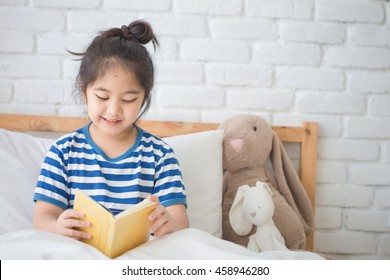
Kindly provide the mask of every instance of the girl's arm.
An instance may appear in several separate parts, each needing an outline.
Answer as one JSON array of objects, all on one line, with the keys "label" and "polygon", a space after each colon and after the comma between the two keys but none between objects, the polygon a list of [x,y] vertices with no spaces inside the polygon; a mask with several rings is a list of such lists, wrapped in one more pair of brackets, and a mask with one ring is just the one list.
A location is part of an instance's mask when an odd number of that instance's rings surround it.
[{"label": "girl's arm", "polygon": [[76,239],[84,238],[89,239],[91,238],[90,234],[78,230],[77,227],[89,227],[90,223],[86,221],[82,221],[79,219],[83,217],[83,213],[74,211],[73,209],[68,209],[64,211],[63,209],[53,204],[43,201],[37,200],[36,205],[33,224],[34,228],[56,233]]},{"label": "girl's arm", "polygon": [[[155,210],[151,213],[149,218],[153,222],[149,231],[153,232],[155,237],[157,238],[163,235],[182,229],[189,227],[189,222],[185,206],[181,204],[173,205],[165,207],[160,204],[158,204]],[[154,196],[147,197],[153,201],[158,201],[158,197]]]}]

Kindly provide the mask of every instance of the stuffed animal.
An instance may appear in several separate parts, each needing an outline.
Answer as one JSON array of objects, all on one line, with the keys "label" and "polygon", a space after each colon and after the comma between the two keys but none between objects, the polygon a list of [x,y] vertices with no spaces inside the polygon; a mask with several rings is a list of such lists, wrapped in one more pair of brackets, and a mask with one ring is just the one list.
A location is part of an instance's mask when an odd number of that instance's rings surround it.
[{"label": "stuffed animal", "polygon": [[231,208],[229,214],[230,223],[234,231],[239,235],[247,235],[252,230],[252,226],[255,225],[257,229],[255,234],[249,237],[247,248],[255,252],[260,252],[268,250],[287,250],[284,239],[275,225],[272,218],[274,213],[274,206],[272,198],[272,192],[267,184],[260,182],[256,182],[256,186],[252,187],[246,185],[239,187]]},{"label": "stuffed animal", "polygon": [[[296,173],[280,140],[266,121],[261,117],[254,115],[236,115],[225,121],[218,128],[224,130],[223,149],[223,166],[224,170],[223,191],[223,239],[228,240],[246,246],[249,240],[249,236],[254,234],[256,227],[252,226],[252,231],[245,236],[237,235],[232,228],[229,219],[229,213],[238,189],[242,185],[254,186],[257,181],[263,182],[270,186],[273,193],[272,197],[275,209],[273,217],[273,221],[285,240],[288,249],[305,249],[306,235],[312,230],[314,223],[314,215],[311,203]],[[270,168],[267,168],[267,162],[271,162]]]}]

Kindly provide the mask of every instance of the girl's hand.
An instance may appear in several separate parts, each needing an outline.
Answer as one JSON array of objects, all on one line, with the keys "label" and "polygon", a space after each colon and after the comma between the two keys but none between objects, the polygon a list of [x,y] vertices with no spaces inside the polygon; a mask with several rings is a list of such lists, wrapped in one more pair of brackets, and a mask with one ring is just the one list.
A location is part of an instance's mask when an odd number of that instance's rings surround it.
[{"label": "girl's hand", "polygon": [[78,240],[82,238],[87,239],[91,239],[91,234],[78,230],[78,228],[83,228],[90,227],[90,222],[80,220],[84,215],[83,213],[74,211],[73,209],[67,209],[61,213],[58,217],[55,228],[55,232],[65,236],[67,236]]},{"label": "girl's hand", "polygon": [[157,206],[154,211],[150,214],[149,219],[151,220],[152,224],[150,228],[150,232],[154,233],[154,237],[157,238],[180,229],[188,227],[188,219],[184,205],[173,205],[166,208],[159,203],[159,199],[153,195],[149,195],[148,198],[149,200],[157,202]]},{"label": "girl's hand", "polygon": [[90,227],[90,222],[80,220],[84,215],[83,213],[77,212],[71,209],[64,210],[58,206],[44,201],[38,200],[36,203],[36,205],[33,223],[34,228],[48,231],[56,233],[76,239],[79,239],[83,238],[90,239],[92,235],[81,231],[77,228],[86,227]]},{"label": "girl's hand", "polygon": [[172,218],[166,208],[159,203],[159,199],[155,196],[153,195],[149,195],[148,198],[149,200],[157,202],[157,205],[154,211],[150,214],[149,218],[152,223],[150,229],[151,232],[154,233],[154,237],[158,238],[159,237],[165,234],[170,233],[173,231],[174,227]]}]

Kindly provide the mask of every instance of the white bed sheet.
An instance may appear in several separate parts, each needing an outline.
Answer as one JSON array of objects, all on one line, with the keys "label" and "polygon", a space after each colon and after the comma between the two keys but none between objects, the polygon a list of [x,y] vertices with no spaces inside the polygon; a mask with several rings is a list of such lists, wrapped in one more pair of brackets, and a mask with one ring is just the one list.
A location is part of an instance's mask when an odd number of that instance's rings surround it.
[{"label": "white bed sheet", "polygon": [[[320,260],[324,259],[320,255],[306,251],[268,251],[260,253],[256,253],[233,243],[218,238],[201,230],[191,228],[172,233],[161,238],[152,240],[136,248],[125,253],[117,258],[126,260],[133,259],[137,260],[142,259],[151,260],[155,259],[166,260],[196,260],[205,259],[232,260],[255,259],[278,260]],[[56,234],[37,230],[20,230],[0,235],[0,259],[5,260],[26,260],[59,259],[63,260],[86,259],[91,260],[108,259],[105,255],[93,247],[76,240]]]}]

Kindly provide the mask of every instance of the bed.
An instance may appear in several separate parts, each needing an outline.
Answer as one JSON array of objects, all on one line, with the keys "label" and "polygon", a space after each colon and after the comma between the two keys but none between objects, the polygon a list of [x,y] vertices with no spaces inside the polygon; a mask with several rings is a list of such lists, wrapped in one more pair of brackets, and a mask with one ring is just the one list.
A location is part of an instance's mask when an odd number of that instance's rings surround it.
[{"label": "bed", "polygon": [[[144,129],[162,138],[173,147],[181,165],[187,191],[190,228],[167,235],[161,238],[152,240],[118,257],[118,259],[270,259],[323,259],[320,255],[313,252],[313,234],[307,236],[307,248],[303,251],[270,251],[255,253],[243,247],[221,239],[222,233],[222,145],[223,131],[217,129],[218,123],[200,123],[156,121],[140,121],[139,125]],[[88,119],[71,117],[0,114],[0,214],[0,259],[106,259],[107,257],[94,248],[79,241],[52,233],[32,229],[32,221],[34,206],[32,195],[41,164],[48,148],[59,135],[76,129],[86,124]],[[299,175],[313,206],[315,206],[315,196],[318,128],[315,122],[305,122],[299,127],[274,126],[273,128],[283,142],[299,143]]]}]

